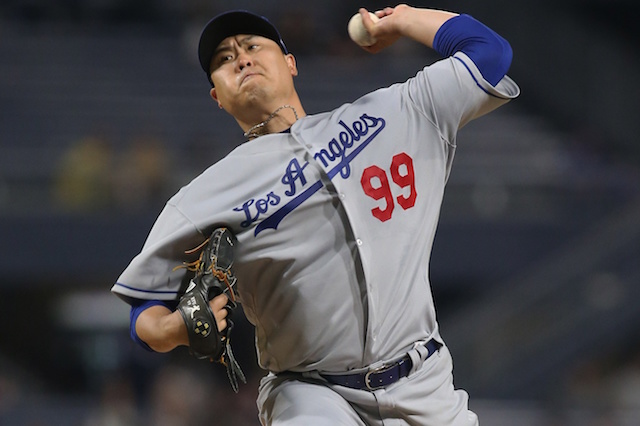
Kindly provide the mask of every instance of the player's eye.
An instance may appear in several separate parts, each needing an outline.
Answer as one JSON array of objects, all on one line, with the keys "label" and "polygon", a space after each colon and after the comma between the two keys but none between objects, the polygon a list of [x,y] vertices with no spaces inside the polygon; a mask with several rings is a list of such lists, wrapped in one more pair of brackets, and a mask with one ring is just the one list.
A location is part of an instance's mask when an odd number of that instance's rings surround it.
[{"label": "player's eye", "polygon": [[233,60],[233,55],[229,54],[223,54],[218,57],[217,62],[219,65]]}]

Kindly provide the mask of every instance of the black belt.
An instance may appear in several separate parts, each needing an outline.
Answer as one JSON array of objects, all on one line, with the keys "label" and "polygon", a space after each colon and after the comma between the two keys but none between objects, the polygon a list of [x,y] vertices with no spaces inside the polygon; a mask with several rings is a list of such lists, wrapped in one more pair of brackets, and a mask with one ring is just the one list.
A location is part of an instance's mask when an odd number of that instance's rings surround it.
[{"label": "black belt", "polygon": [[[393,364],[383,366],[361,373],[338,375],[323,374],[322,377],[330,383],[356,389],[365,390],[375,390],[388,386],[402,378],[407,376],[411,370],[413,364],[408,354]],[[432,339],[424,346],[428,349],[427,359],[441,347],[441,344]]]}]

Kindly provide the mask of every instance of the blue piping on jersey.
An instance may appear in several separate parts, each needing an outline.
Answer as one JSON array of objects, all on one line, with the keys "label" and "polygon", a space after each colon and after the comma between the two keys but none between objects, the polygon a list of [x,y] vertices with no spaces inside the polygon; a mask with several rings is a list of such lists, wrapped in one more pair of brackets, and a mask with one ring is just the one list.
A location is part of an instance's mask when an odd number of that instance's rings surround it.
[{"label": "blue piping on jersey", "polygon": [[507,97],[501,97],[494,94],[488,91],[483,87],[482,86],[475,76],[472,71],[466,63],[461,59],[457,57],[453,58],[461,62],[465,68],[466,68],[476,84],[481,90],[490,96],[500,99],[511,99]]},{"label": "blue piping on jersey", "polygon": [[117,283],[114,285],[123,287],[132,290],[145,293],[158,294],[178,294],[178,292],[176,291],[160,290],[149,290],[141,289],[125,285],[120,283]]}]

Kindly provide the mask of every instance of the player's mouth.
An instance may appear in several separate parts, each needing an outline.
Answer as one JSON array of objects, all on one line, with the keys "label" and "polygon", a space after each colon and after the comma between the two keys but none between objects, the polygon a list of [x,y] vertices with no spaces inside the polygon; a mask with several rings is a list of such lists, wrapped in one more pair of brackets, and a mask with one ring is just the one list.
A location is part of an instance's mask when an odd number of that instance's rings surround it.
[{"label": "player's mouth", "polygon": [[248,72],[243,75],[241,75],[239,80],[240,80],[239,86],[241,86],[245,83],[251,80],[260,74],[256,72]]}]

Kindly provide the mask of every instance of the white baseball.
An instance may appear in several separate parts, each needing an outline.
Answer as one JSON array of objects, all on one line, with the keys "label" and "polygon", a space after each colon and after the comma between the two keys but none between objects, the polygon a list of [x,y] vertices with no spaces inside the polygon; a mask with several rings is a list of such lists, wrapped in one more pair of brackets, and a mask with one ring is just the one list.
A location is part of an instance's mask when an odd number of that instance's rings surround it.
[{"label": "white baseball", "polygon": [[[363,23],[361,15],[358,13],[353,16],[349,21],[348,26],[348,31],[349,35],[353,41],[357,44],[361,46],[370,46],[376,43],[376,39],[368,33]],[[369,15],[374,23],[380,19],[373,13],[369,12]]]}]

